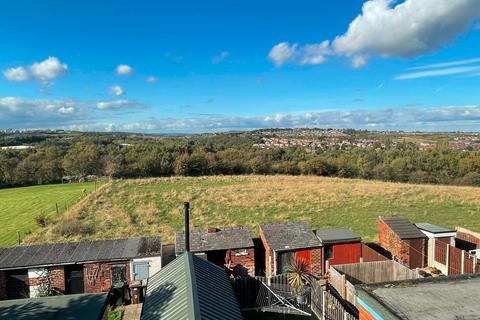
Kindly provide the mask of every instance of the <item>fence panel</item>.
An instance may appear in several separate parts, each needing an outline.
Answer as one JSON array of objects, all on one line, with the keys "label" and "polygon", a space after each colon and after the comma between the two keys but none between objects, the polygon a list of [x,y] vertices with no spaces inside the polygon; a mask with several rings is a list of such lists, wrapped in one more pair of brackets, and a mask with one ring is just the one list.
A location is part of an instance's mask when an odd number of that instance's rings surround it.
[{"label": "fence panel", "polygon": [[318,281],[312,286],[311,309],[318,319],[335,320],[357,320],[359,316],[349,313],[340,301],[332,294],[319,285]]},{"label": "fence panel", "polygon": [[345,298],[345,286],[346,281],[345,276],[334,268],[330,266],[329,273],[329,283],[338,293],[342,298]]},{"label": "fence panel", "polygon": [[441,264],[446,265],[447,263],[447,248],[448,244],[443,243],[439,241],[435,241],[435,261]]},{"label": "fence panel", "polygon": [[368,246],[366,244],[362,243],[362,256],[363,262],[367,262],[382,261],[389,260],[388,258],[381,254],[376,251]]}]

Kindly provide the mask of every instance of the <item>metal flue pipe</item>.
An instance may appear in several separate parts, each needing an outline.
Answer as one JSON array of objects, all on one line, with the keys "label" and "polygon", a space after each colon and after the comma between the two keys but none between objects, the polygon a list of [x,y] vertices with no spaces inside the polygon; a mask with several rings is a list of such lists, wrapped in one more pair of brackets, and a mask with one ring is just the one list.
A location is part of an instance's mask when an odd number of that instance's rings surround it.
[{"label": "metal flue pipe", "polygon": [[184,227],[185,229],[184,233],[185,239],[185,252],[191,251],[190,250],[190,235],[189,220],[190,210],[190,206],[189,202],[184,202],[184,207],[185,223]]}]

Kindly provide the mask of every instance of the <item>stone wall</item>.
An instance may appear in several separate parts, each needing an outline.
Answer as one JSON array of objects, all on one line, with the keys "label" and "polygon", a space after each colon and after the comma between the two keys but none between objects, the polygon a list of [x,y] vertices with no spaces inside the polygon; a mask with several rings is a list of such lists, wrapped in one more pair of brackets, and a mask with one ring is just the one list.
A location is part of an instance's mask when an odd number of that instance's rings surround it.
[{"label": "stone wall", "polygon": [[111,265],[126,265],[126,274],[127,282],[130,283],[131,279],[130,264],[127,260],[122,262],[114,263],[94,263],[84,264],[84,293],[108,292],[112,286],[111,271]]}]

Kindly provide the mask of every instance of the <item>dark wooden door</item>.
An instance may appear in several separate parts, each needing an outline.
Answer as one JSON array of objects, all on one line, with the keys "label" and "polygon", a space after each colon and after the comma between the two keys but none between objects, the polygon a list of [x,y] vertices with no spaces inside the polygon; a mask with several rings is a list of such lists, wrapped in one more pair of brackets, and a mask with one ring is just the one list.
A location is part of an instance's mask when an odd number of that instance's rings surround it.
[{"label": "dark wooden door", "polygon": [[75,294],[84,293],[84,276],[83,265],[72,265],[65,267],[65,285],[67,294]]},{"label": "dark wooden door", "polygon": [[411,269],[418,268],[422,268],[425,266],[426,262],[426,256],[425,252],[426,248],[426,243],[424,239],[412,239],[410,240],[409,241],[409,250],[410,262],[408,267]]},{"label": "dark wooden door", "polygon": [[29,298],[30,294],[29,293],[28,270],[15,270],[11,271],[7,271],[6,275],[7,295],[7,299],[14,299]]}]

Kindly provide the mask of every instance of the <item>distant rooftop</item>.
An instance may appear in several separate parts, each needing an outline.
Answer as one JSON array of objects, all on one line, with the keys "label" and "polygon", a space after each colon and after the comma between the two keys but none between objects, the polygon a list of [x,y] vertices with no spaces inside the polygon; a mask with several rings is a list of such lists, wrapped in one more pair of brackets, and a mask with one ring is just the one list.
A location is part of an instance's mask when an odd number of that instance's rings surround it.
[{"label": "distant rooftop", "polygon": [[275,251],[282,251],[295,249],[319,247],[321,246],[320,241],[310,227],[306,222],[296,221],[298,222],[289,222],[272,224],[260,225],[260,227],[270,248]]},{"label": "distant rooftop", "polygon": [[356,233],[348,228],[327,228],[323,229],[319,229],[315,231],[316,234],[322,244],[330,244],[342,242],[354,242],[361,241],[361,236]]},{"label": "distant rooftop", "polygon": [[385,216],[380,218],[402,239],[411,239],[426,238],[425,234],[424,234],[412,223],[405,217],[401,216]]},{"label": "distant rooftop", "polygon": [[[219,250],[237,249],[255,247],[252,238],[248,229],[243,227],[237,227],[235,228],[229,228],[221,229],[211,228],[211,230],[195,230],[190,232],[190,252],[203,252]],[[185,246],[185,237],[184,232],[177,232],[176,235],[175,249],[177,254],[184,252]]]},{"label": "distant rooftop", "polygon": [[48,265],[69,264],[83,262],[114,261],[161,255],[161,241],[159,237],[144,237],[142,238],[135,238],[110,240],[87,241],[67,243],[45,244],[12,247],[8,248],[0,248],[0,270],[29,267],[38,267]]},{"label": "distant rooftop", "polygon": [[426,320],[480,319],[480,306],[478,298],[480,295],[480,274],[475,275],[428,278],[370,285],[364,285],[356,286],[358,298],[357,302],[363,303],[372,309],[381,317],[385,320],[397,319]]},{"label": "distant rooftop", "polygon": [[455,232],[455,229],[451,228],[447,228],[437,225],[429,223],[415,223],[416,227],[420,229],[434,234],[441,233],[448,233]]},{"label": "distant rooftop", "polygon": [[158,319],[167,320],[189,319],[218,320],[229,319],[233,320],[242,319],[239,307],[232,287],[225,270],[212,263],[198,257],[190,252],[185,252],[148,279],[147,290],[140,320],[154,320]]},{"label": "distant rooftop", "polygon": [[0,319],[5,320],[43,320],[47,319],[52,320],[81,319],[101,320],[107,305],[107,293],[96,293],[94,294],[82,294],[64,295],[44,297],[20,299],[0,301]]}]

